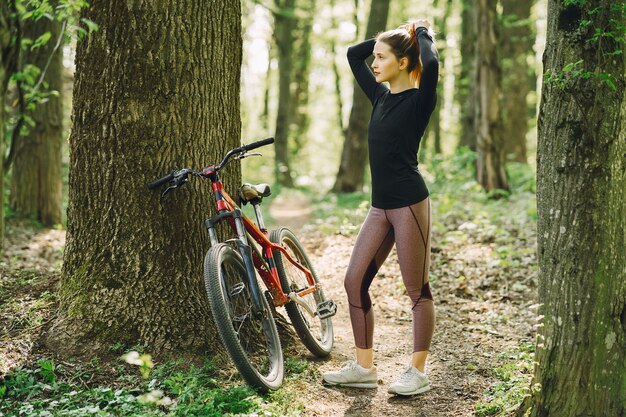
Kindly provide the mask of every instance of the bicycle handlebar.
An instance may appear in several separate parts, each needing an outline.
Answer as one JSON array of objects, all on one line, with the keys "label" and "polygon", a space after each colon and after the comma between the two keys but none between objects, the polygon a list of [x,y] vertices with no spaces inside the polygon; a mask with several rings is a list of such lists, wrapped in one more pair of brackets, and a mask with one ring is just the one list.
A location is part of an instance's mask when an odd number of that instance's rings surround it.
[{"label": "bicycle handlebar", "polygon": [[175,174],[171,173],[167,175],[148,184],[146,186],[150,189],[154,189],[174,179],[174,175]]},{"label": "bicycle handlebar", "polygon": [[[197,173],[189,169],[183,169],[171,173],[146,185],[150,189],[154,189],[164,184],[177,179],[176,183],[169,187],[164,194],[165,195],[170,189],[178,187],[187,181],[187,175],[190,174],[200,176],[202,173]],[[233,154],[242,153],[273,143],[275,141],[273,137],[268,138],[240,146],[231,150],[226,154],[221,163],[214,167],[216,172],[225,166],[229,159]]]},{"label": "bicycle handlebar", "polygon": [[274,137],[270,137],[265,139],[245,145],[241,146],[242,150],[247,151],[255,149],[275,142]]}]

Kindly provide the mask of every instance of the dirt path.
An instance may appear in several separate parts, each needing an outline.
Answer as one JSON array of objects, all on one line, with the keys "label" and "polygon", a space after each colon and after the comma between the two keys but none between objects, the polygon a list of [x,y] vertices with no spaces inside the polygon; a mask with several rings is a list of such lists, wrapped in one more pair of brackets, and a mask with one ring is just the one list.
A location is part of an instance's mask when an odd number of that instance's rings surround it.
[{"label": "dirt path", "polygon": [[[401,280],[395,248],[374,280],[371,289],[376,320],[375,335],[375,361],[379,374],[379,387],[375,390],[326,387],[319,380],[302,382],[308,416],[407,416],[450,417],[473,416],[475,404],[484,397],[485,390],[497,381],[492,370],[502,361],[506,351],[518,347],[521,341],[533,341],[536,312],[535,273],[531,266],[536,263],[532,242],[525,242],[530,248],[515,269],[501,266],[493,238],[470,222],[459,227],[470,239],[447,238],[434,231],[432,245],[431,287],[435,298],[437,319],[434,338],[426,369],[432,382],[432,390],[416,397],[404,398],[387,395],[387,387],[400,373],[409,360],[412,347],[410,303]],[[353,358],[353,339],[343,284],[343,276],[347,267],[355,237],[338,234],[328,236],[300,226],[308,219],[299,203],[300,215],[271,211],[275,220],[296,230],[307,248],[327,294],[338,303],[338,314],[334,317],[335,347],[329,359],[317,362],[319,373],[337,368]]]}]

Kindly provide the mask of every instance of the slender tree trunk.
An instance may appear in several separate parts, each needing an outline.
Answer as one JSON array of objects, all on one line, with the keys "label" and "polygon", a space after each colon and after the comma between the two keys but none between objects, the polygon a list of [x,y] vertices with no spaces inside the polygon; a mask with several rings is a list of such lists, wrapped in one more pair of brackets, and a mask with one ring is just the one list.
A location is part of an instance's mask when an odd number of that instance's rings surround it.
[{"label": "slender tree trunk", "polygon": [[272,82],[272,75],[271,68],[273,56],[273,48],[271,42],[270,43],[268,53],[268,60],[266,72],[265,77],[265,84],[263,100],[263,110],[261,116],[261,125],[265,132],[269,130],[269,111],[270,93]]},{"label": "slender tree trunk", "polygon": [[[144,345],[151,353],[181,355],[212,352],[217,345],[202,278],[203,256],[208,247],[204,220],[213,204],[207,182],[195,181],[161,201],[160,192],[147,190],[146,183],[181,167],[199,168],[215,161],[240,141],[239,91],[241,60],[241,11],[239,2],[146,0],[142,2],[121,3],[114,8],[107,3],[93,3],[84,16],[100,24],[100,30],[78,45],[74,97],[73,126],[70,138],[70,164],[68,230],[62,275],[58,318],[49,334],[48,345],[59,353],[76,354],[104,350],[113,342]],[[224,183],[239,186],[241,176],[239,166],[232,163],[223,173]]]},{"label": "slender tree trunk", "polygon": [[459,143],[459,147],[467,147],[476,152],[475,115],[475,104],[477,91],[476,78],[476,45],[477,41],[476,18],[476,0],[462,0],[462,16],[460,48],[461,54],[461,68],[459,76],[456,81],[456,96],[458,99],[460,110],[460,123],[461,125]]},{"label": "slender tree trunk", "polygon": [[[372,107],[367,97],[355,81],[352,105],[348,127],[346,131],[339,168],[332,192],[354,192],[362,189],[364,181],[364,171],[367,164],[368,155],[367,142],[367,129]],[[373,37],[377,32],[385,30],[389,9],[389,0],[372,0],[365,39]]]},{"label": "slender tree trunk", "polygon": [[4,171],[4,153],[5,112],[4,103],[9,79],[15,67],[16,60],[18,49],[13,45],[12,38],[14,36],[15,24],[11,17],[11,11],[8,2],[2,1],[0,4],[0,135],[0,218],[0,252],[2,251],[2,247],[4,235]]},{"label": "slender tree trunk", "polygon": [[533,54],[533,45],[534,39],[530,14],[534,1],[506,0],[501,0],[503,5],[502,28],[502,35],[500,39],[501,60],[504,77],[502,81],[503,85],[502,105],[503,135],[505,147],[505,155],[513,155],[513,159],[518,162],[527,163],[526,136],[528,129],[528,110],[527,97],[530,90],[530,78],[535,78],[528,60],[529,55]]},{"label": "slender tree trunk", "polygon": [[12,165],[10,206],[20,216],[36,219],[48,227],[62,222],[62,196],[61,192],[62,182],[61,166],[62,150],[62,130],[63,110],[61,94],[62,90],[62,73],[63,69],[61,48],[55,49],[61,30],[61,23],[43,18],[36,21],[30,21],[25,24],[23,36],[34,40],[47,32],[52,33],[48,43],[32,52],[22,51],[24,64],[33,64],[42,70],[46,69],[44,81],[48,84],[47,90],[56,90],[60,96],[50,96],[47,102],[39,104],[31,115],[36,124],[30,128],[28,135],[20,137],[16,144],[15,156]]},{"label": "slender tree trunk", "polygon": [[298,4],[298,9],[302,15],[297,21],[294,44],[294,52],[295,58],[293,68],[293,84],[295,84],[295,89],[293,92],[293,104],[290,108],[294,111],[291,117],[293,127],[290,131],[289,140],[294,145],[290,157],[296,157],[298,153],[306,141],[306,137],[310,123],[308,104],[309,100],[309,84],[311,65],[311,56],[312,46],[311,39],[316,7],[316,0],[301,0]]},{"label": "slender tree trunk", "polygon": [[[537,346],[533,396],[528,403],[531,417],[610,416],[626,416],[626,251],[626,86],[626,61],[623,54],[607,56],[607,52],[623,49],[623,41],[619,43],[608,37],[601,39],[602,49],[591,39],[596,30],[615,33],[617,25],[626,26],[625,13],[612,9],[613,1],[592,0],[567,6],[562,1],[550,0],[548,4],[548,29],[544,65],[547,70],[559,75],[566,65],[581,61],[581,72],[590,71],[595,75],[588,79],[574,76],[544,85],[538,124],[538,230],[539,300],[543,324]],[[616,89],[609,88],[601,79],[599,74],[610,77]],[[522,407],[519,415],[529,411]]]},{"label": "slender tree trunk", "polygon": [[476,10],[477,22],[476,27],[481,29],[477,31],[476,61],[477,65],[476,76],[475,128],[478,154],[477,163],[477,180],[487,192],[498,189],[508,190],[509,186],[505,170],[504,149],[504,143],[500,128],[500,94],[501,72],[497,58],[496,10],[497,0],[477,0],[477,6]]},{"label": "slender tree trunk", "polygon": [[[452,0],[445,0],[443,16],[434,18],[434,27],[437,34],[437,48],[441,65],[442,78],[445,78],[445,62],[447,51],[447,22],[452,10]],[[441,119],[441,113],[444,103],[444,88],[437,88],[437,104],[430,118],[425,136],[430,137],[432,133],[433,141],[434,154],[440,154],[442,150],[441,147],[442,138]],[[433,8],[438,8],[443,7],[439,0],[433,0]],[[423,141],[425,145],[427,141]]]},{"label": "slender tree trunk", "polygon": [[[345,130],[343,118],[343,113],[344,105],[341,93],[341,73],[337,64],[336,41],[336,37],[332,33],[329,37],[330,45],[330,55],[332,58],[332,69],[334,76],[334,86],[336,102],[337,119],[340,131],[345,138]],[[335,15],[335,0],[330,0],[331,16],[331,28],[337,28],[337,19]],[[355,0],[355,7],[358,7],[358,0]],[[355,16],[356,14],[356,8],[355,10]]]},{"label": "slender tree trunk", "polygon": [[276,178],[279,184],[289,187],[294,186],[289,159],[289,143],[288,143],[293,103],[292,99],[291,88],[293,69],[294,64],[293,59],[294,33],[296,25],[295,8],[295,0],[274,0],[278,11],[274,16],[274,40],[278,50],[279,82],[279,94],[275,135],[275,151],[276,159],[275,164]]}]

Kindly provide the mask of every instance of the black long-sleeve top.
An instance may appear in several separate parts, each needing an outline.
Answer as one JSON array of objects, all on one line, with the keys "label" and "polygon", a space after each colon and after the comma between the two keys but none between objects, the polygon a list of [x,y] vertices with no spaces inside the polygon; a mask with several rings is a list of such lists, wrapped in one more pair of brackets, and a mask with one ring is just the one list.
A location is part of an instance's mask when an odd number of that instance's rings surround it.
[{"label": "black long-sleeve top", "polygon": [[376,39],[371,39],[348,48],[347,58],[356,80],[373,105],[368,131],[369,158],[372,183],[372,206],[381,209],[391,209],[412,205],[428,197],[429,192],[418,168],[417,154],[420,142],[436,103],[436,91],[439,64],[437,50],[426,28],[420,27],[417,31],[422,69],[419,89],[413,88],[394,94],[384,84],[376,82],[374,75],[365,61],[373,52]]}]

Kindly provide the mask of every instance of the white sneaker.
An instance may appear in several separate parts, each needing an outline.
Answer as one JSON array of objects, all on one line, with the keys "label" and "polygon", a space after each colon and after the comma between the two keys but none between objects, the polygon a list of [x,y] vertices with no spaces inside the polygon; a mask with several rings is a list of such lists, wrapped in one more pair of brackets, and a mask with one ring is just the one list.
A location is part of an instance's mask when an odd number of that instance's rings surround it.
[{"label": "white sneaker", "polygon": [[336,371],[327,372],[323,374],[323,381],[329,384],[348,387],[365,388],[377,388],[377,371],[375,367],[368,368],[364,368],[355,361],[350,361],[342,368]]},{"label": "white sneaker", "polygon": [[409,364],[398,380],[391,384],[388,389],[388,393],[398,395],[402,395],[407,396],[422,393],[431,389],[430,383],[425,373],[420,372],[419,370]]}]

